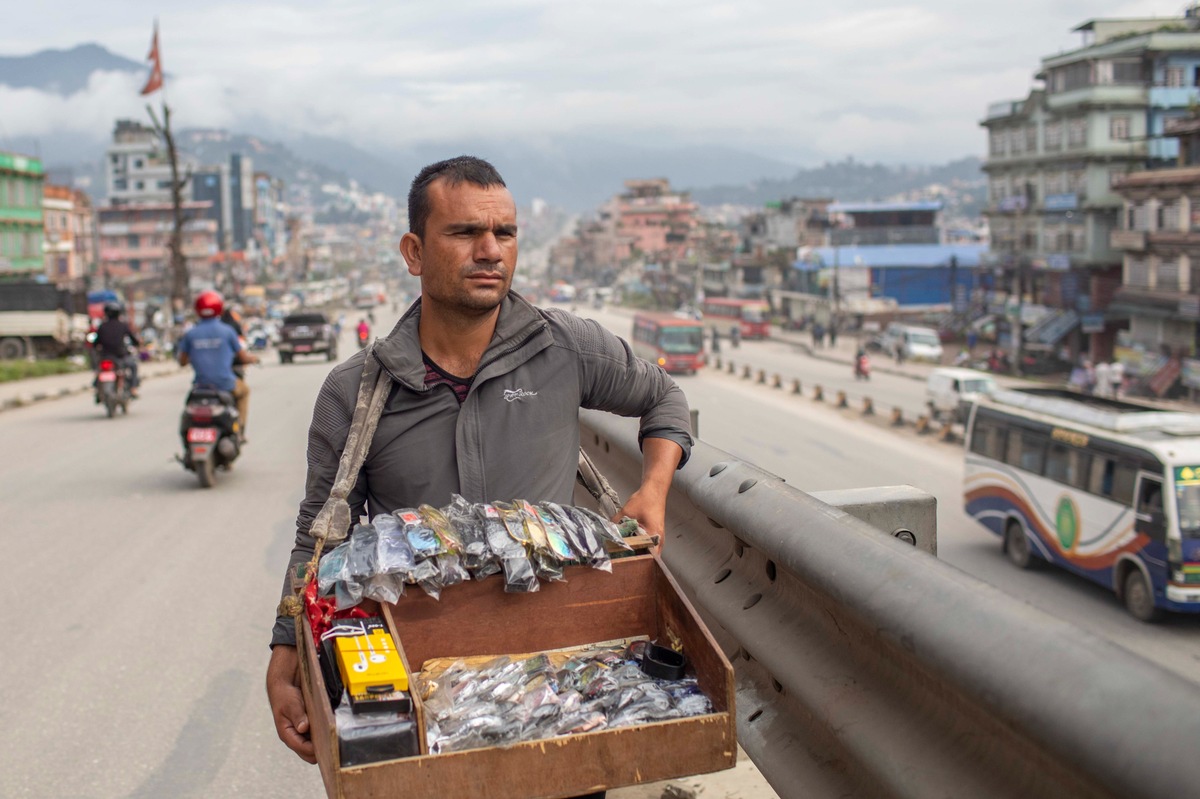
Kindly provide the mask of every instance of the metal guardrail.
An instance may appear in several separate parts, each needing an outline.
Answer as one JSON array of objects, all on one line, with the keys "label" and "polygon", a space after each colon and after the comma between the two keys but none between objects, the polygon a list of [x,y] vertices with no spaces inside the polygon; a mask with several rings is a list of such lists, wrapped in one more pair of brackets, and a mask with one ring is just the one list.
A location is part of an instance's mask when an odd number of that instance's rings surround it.
[{"label": "metal guardrail", "polygon": [[[677,474],[669,498],[664,559],[735,666],[739,741],[781,797],[1163,797],[1195,794],[1194,755],[1200,734],[1200,697],[1194,685],[1119,647],[1040,612],[766,473],[699,441],[688,465]],[[635,426],[629,421],[586,410],[581,415],[582,444],[622,496],[628,496],[641,473]]]}]

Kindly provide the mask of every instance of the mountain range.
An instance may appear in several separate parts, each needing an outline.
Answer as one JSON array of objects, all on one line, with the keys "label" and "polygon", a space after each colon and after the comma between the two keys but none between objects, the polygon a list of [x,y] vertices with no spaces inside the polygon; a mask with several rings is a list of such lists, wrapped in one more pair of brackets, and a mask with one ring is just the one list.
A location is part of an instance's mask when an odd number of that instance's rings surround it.
[{"label": "mountain range", "polygon": [[[539,197],[554,205],[576,211],[590,210],[621,190],[624,177],[665,177],[703,203],[757,204],[787,196],[829,196],[845,200],[867,200],[917,190],[931,183],[959,180],[982,182],[978,159],[965,159],[937,168],[905,168],[862,164],[852,160],[805,169],[779,159],[714,145],[679,145],[665,141],[620,141],[599,134],[573,133],[498,139],[478,137],[369,150],[343,140],[297,131],[272,131],[274,141],[245,132],[212,137],[203,131],[180,131],[180,146],[205,163],[223,160],[232,151],[248,152],[257,167],[292,183],[303,180],[344,182],[349,177],[368,188],[404,198],[413,175],[426,163],[466,152],[493,160],[520,201]],[[118,56],[93,43],[64,50],[46,50],[26,56],[0,56],[0,84],[66,97],[87,89],[89,76],[98,69],[146,74],[147,65]],[[80,134],[60,133],[0,140],[0,146],[41,156],[52,173],[90,178],[92,193],[103,187],[102,161],[110,130]]]}]

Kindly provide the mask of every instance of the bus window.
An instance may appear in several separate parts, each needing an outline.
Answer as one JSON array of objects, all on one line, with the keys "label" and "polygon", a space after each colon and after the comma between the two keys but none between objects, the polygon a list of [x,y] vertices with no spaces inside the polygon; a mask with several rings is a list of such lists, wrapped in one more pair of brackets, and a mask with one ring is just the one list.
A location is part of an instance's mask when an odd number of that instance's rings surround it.
[{"label": "bus window", "polygon": [[1098,454],[1093,457],[1086,488],[1089,492],[1113,499],[1127,505],[1132,503],[1137,470],[1130,465],[1117,462],[1114,458]]},{"label": "bus window", "polygon": [[1195,538],[1200,537],[1200,483],[1192,481],[1184,482],[1177,479],[1176,484],[1176,501],[1179,529],[1184,538]]},{"label": "bus window", "polygon": [[986,419],[977,419],[973,431],[970,449],[973,452],[995,460],[1004,460],[1004,456],[1007,436],[1007,430],[992,420]]},{"label": "bus window", "polygon": [[1046,458],[1045,477],[1073,487],[1084,488],[1087,481],[1089,454],[1079,449],[1055,442],[1050,445]]},{"label": "bus window", "polygon": [[1042,474],[1046,446],[1048,439],[1046,435],[1029,431],[1023,431],[1018,434],[1009,436],[1005,462],[1022,470],[1036,474]]},{"label": "bus window", "polygon": [[1138,481],[1135,530],[1148,536],[1154,540],[1162,540],[1165,534],[1165,525],[1163,511],[1163,487],[1160,479],[1143,474]]}]

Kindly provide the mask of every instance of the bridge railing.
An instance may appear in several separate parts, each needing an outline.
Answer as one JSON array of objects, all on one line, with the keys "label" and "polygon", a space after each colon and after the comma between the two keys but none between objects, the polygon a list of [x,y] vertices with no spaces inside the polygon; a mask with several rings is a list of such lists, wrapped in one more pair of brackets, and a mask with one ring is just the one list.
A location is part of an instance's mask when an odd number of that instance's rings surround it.
[{"label": "bridge railing", "polygon": [[[1118,646],[1082,631],[937,560],[919,529],[929,527],[929,499],[894,489],[879,489],[880,506],[871,509],[861,493],[842,510],[700,441],[687,465],[677,474],[669,497],[664,559],[736,668],[739,742],[781,797],[1155,797],[1191,795],[1195,792],[1194,762],[1200,724],[1200,694],[1193,684]],[[635,487],[641,471],[635,424],[606,414],[582,413],[581,442],[623,498]],[[918,547],[894,532],[915,527]]]}]

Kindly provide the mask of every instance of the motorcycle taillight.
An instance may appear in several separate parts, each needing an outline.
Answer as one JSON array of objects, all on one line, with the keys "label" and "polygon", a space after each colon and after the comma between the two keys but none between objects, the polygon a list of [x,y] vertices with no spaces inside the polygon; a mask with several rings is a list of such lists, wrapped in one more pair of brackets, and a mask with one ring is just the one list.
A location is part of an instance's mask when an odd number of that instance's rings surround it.
[{"label": "motorcycle taillight", "polygon": [[99,371],[115,371],[115,366],[113,360],[102,360],[99,365]]},{"label": "motorcycle taillight", "polygon": [[213,408],[208,405],[191,404],[186,407],[186,411],[189,417],[195,421],[200,422],[210,422],[213,417]]}]

